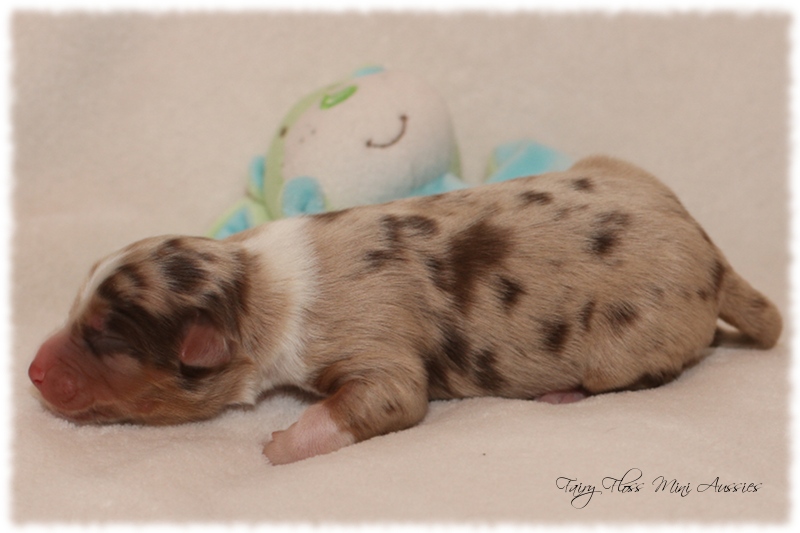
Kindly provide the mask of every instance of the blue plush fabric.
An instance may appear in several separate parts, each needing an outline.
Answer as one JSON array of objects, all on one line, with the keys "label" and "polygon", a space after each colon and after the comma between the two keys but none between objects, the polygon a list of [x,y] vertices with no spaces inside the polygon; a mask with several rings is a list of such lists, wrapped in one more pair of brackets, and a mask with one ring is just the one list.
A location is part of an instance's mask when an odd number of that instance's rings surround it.
[{"label": "blue plush fabric", "polygon": [[214,237],[218,239],[223,239],[238,232],[243,231],[253,226],[252,222],[248,216],[248,209],[243,205],[228,217],[224,226],[218,230]]},{"label": "blue plush fabric", "polygon": [[438,194],[454,190],[463,189],[469,186],[456,176],[450,173],[446,173],[440,177],[425,184],[411,191],[407,196],[421,196]]},{"label": "blue plush fabric", "polygon": [[[498,145],[493,151],[486,183],[495,183],[520,177],[567,169],[572,163],[570,158],[554,149],[529,140],[519,140]],[[263,200],[265,171],[267,162],[265,157],[259,156],[251,160],[247,188],[247,196],[223,218],[211,234],[215,238],[221,239],[269,220]],[[308,175],[291,179],[285,184],[282,194],[282,209],[284,217],[320,213],[326,211],[325,197],[318,180]],[[451,173],[447,173],[410,191],[408,197],[438,194],[470,187],[457,176]],[[380,67],[365,67],[360,75],[367,75],[381,71]]]},{"label": "blue plush fabric", "polygon": [[251,160],[248,184],[248,194],[254,199],[259,199],[263,198],[264,179],[266,167],[266,158],[263,156],[257,156]]},{"label": "blue plush fabric", "polygon": [[526,140],[522,140],[502,144],[495,148],[491,166],[493,170],[487,178],[486,183],[493,183],[521,177],[549,172],[565,170],[572,164],[571,160],[563,154],[553,149],[535,142]]},{"label": "blue plush fabric", "polygon": [[315,178],[308,176],[301,176],[290,179],[285,185],[282,195],[282,210],[285,217],[289,217],[298,215],[320,213],[325,211],[325,205],[324,194],[319,183]]},{"label": "blue plush fabric", "polygon": [[372,65],[370,66],[366,66],[359,69],[355,71],[352,75],[353,78],[361,77],[370,75],[382,72],[385,70],[382,66]]}]

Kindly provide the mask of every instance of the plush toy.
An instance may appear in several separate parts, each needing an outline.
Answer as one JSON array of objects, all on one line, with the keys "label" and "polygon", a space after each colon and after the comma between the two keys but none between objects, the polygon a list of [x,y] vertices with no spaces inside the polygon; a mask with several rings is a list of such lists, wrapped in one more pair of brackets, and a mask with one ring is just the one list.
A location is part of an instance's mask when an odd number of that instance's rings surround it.
[{"label": "plush toy", "polygon": [[[382,202],[405,197],[440,193],[468,187],[459,176],[459,157],[451,120],[445,102],[429,85],[411,74],[374,67],[368,67],[357,71],[348,79],[319,89],[301,100],[292,108],[281,123],[266,155],[255,158],[251,164],[245,198],[232,207],[215,225],[209,235],[222,238],[267,221],[285,217]],[[485,179],[489,183],[568,168],[571,160],[553,149],[529,140],[519,140],[499,145],[492,153]]]},{"label": "plush toy", "polygon": [[485,183],[493,183],[521,177],[565,170],[569,168],[573,162],[569,157],[547,146],[528,140],[520,140],[502,144],[494,149],[486,173]]},{"label": "plush toy", "polygon": [[230,209],[212,229],[211,236],[221,238],[264,222],[284,217],[382,202],[410,196],[439,193],[467,187],[459,177],[459,158],[451,120],[446,105],[437,92],[417,77],[404,72],[368,67],[355,72],[349,79],[319,89],[301,100],[292,108],[281,123],[265,157],[256,158],[251,165],[246,197]]}]

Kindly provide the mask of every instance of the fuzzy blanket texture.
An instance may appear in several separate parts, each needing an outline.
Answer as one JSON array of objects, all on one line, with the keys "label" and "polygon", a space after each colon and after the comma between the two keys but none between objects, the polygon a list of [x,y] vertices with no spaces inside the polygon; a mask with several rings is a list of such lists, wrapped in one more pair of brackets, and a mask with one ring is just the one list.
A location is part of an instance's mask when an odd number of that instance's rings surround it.
[{"label": "fuzzy blanket texture", "polygon": [[[12,518],[16,523],[172,523],[176,522],[437,523],[753,522],[780,523],[788,520],[789,334],[771,351],[722,348],[671,384],[652,390],[603,395],[565,406],[490,398],[433,402],[422,425],[295,464],[272,468],[261,457],[261,445],[271,432],[289,426],[307,406],[302,398],[275,393],[250,410],[232,410],[211,421],[171,427],[77,427],[42,410],[25,372],[41,340],[61,325],[82,280],[94,260],[141,237],[170,233],[200,234],[242,194],[250,158],[264,152],[283,114],[304,94],[371,62],[415,72],[442,92],[452,113],[467,181],[478,182],[493,146],[511,139],[533,138],[577,158],[598,152],[622,157],[651,171],[671,186],[741,275],[778,304],[788,322],[788,16],[778,14],[638,15],[570,14],[296,14],[275,12],[142,14],[18,12],[12,18],[14,190],[12,373],[14,408]],[[578,498],[577,485],[598,490]]]}]

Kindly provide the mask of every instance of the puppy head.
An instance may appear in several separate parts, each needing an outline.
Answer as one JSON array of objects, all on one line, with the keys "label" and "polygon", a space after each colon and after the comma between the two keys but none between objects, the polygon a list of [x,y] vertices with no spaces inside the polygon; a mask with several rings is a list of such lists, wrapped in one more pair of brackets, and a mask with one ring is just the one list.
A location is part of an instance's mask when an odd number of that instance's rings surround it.
[{"label": "puppy head", "polygon": [[227,405],[244,401],[254,364],[240,349],[240,322],[247,312],[249,256],[230,243],[201,238],[168,236],[146,239],[130,245],[95,264],[74,303],[65,327],[52,336],[42,345],[29,369],[29,375],[48,407],[60,415],[73,421],[102,423],[128,421],[155,424],[175,423],[212,417]]}]

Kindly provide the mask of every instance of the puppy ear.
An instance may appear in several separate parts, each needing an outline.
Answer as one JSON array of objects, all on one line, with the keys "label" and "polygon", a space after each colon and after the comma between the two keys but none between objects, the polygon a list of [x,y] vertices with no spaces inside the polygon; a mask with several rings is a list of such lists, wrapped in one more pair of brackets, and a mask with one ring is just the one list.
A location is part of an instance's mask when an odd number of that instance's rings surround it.
[{"label": "puppy ear", "polygon": [[231,355],[224,337],[214,325],[205,320],[195,320],[189,326],[182,342],[179,353],[180,361],[185,365],[204,368],[213,368],[224,364],[230,361]]}]

